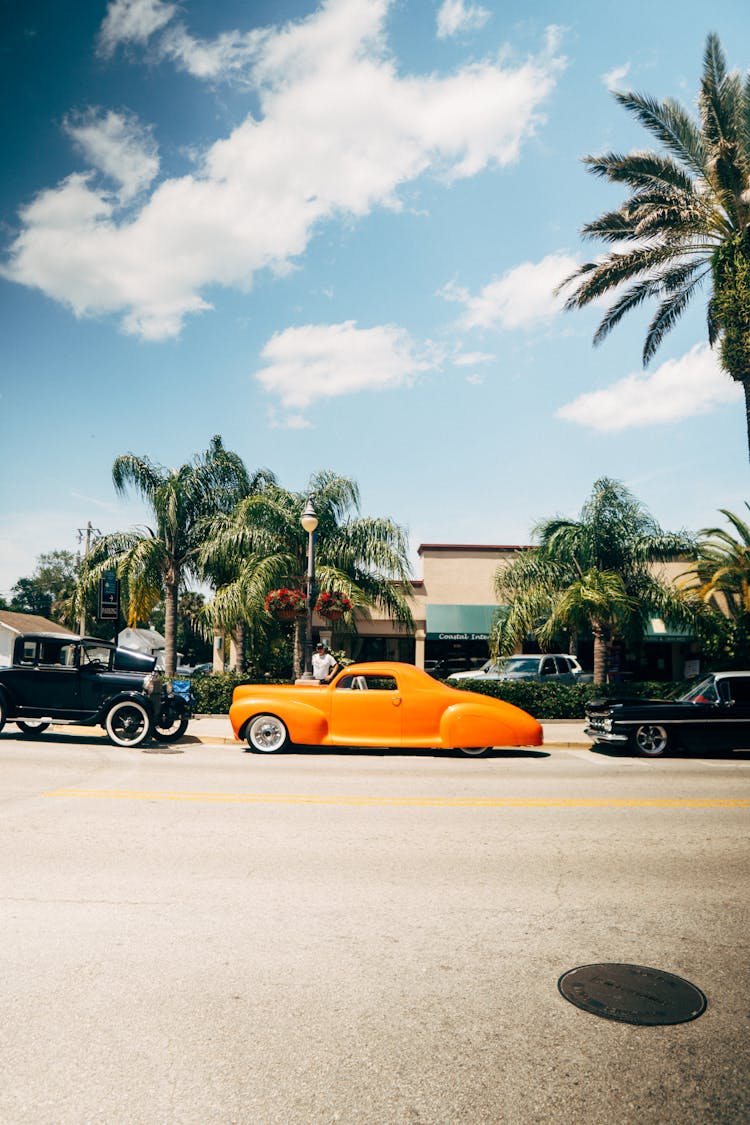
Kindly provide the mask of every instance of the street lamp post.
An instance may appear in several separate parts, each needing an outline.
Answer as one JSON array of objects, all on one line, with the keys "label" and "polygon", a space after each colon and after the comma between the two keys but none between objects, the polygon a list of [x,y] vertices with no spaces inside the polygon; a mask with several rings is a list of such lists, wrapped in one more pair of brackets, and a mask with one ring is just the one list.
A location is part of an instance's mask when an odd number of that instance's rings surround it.
[{"label": "street lamp post", "polygon": [[304,667],[302,679],[312,681],[312,626],[313,608],[315,596],[315,534],[318,524],[318,519],[312,496],[309,496],[305,507],[301,515],[301,525],[308,534],[307,602],[304,653]]}]

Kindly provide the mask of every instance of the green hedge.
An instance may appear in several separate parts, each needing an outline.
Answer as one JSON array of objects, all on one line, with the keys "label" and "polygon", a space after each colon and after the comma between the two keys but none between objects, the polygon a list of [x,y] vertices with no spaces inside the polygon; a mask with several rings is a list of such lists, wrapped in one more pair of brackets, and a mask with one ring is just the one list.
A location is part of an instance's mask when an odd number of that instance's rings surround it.
[{"label": "green hedge", "polygon": [[539,720],[567,719],[583,719],[585,715],[585,705],[591,699],[604,697],[613,698],[631,697],[665,699],[679,693],[685,685],[681,683],[648,682],[613,684],[550,684],[528,681],[448,681],[449,686],[498,698],[515,705],[526,711]]},{"label": "green hedge", "polygon": [[195,714],[228,714],[234,688],[243,684],[263,682],[268,684],[287,683],[291,681],[267,677],[259,678],[233,672],[215,673],[204,676],[197,676],[190,681],[195,703]]},{"label": "green hedge", "polygon": [[[530,681],[505,681],[478,680],[449,682],[450,686],[502,699],[521,708],[540,720],[563,719],[583,719],[585,706],[589,699],[607,697],[669,698],[680,692],[686,685],[681,683],[647,682],[612,685],[576,684],[549,684]],[[196,714],[228,714],[235,686],[248,683],[289,684],[290,680],[268,677],[258,678],[231,672],[195,677],[191,682]]]}]

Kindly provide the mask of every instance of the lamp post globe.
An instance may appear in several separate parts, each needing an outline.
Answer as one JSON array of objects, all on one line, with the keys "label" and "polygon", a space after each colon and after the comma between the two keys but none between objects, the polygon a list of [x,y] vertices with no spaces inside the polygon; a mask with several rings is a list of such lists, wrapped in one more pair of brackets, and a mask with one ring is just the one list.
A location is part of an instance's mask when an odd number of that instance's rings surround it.
[{"label": "lamp post globe", "polygon": [[312,682],[312,626],[313,606],[315,595],[315,532],[318,526],[318,518],[314,505],[312,496],[308,496],[307,502],[301,514],[300,521],[303,528],[308,534],[307,604],[305,639],[303,680]]}]

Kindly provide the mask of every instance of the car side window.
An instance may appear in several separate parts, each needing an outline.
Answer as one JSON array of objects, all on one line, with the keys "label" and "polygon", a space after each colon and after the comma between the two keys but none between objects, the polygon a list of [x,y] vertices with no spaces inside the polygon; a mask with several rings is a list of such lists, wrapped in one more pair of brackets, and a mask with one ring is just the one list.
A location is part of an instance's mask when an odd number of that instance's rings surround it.
[{"label": "car side window", "polygon": [[397,691],[396,677],[388,676],[362,675],[350,676],[346,675],[339,680],[336,686],[336,690],[377,691]]},{"label": "car side window", "polygon": [[363,678],[365,679],[368,691],[397,691],[397,685],[395,677],[391,676],[383,676],[367,675]]},{"label": "car side window", "polygon": [[17,651],[16,663],[27,665],[35,664],[37,647],[36,641],[24,640]]},{"label": "car side window", "polygon": [[750,677],[738,677],[729,679],[727,683],[729,691],[729,699],[733,702],[742,704],[746,704],[750,703]]},{"label": "car side window", "polygon": [[543,660],[540,670],[541,675],[553,675],[557,674],[557,670],[554,658],[552,657],[548,657]]},{"label": "car side window", "polygon": [[111,650],[107,647],[103,646],[89,645],[84,645],[81,649],[81,665],[92,665],[94,666],[108,668],[110,663]]},{"label": "car side window", "polygon": [[68,667],[74,665],[75,651],[75,645],[68,643],[64,643],[57,641],[51,642],[45,641],[40,645],[39,660],[39,664],[47,666],[59,666]]}]

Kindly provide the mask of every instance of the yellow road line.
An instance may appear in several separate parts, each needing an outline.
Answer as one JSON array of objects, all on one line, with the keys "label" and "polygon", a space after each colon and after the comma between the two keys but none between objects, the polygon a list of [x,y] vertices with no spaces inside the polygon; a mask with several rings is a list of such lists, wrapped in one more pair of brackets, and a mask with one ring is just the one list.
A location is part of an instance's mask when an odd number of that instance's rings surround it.
[{"label": "yellow road line", "polygon": [[535,808],[734,808],[743,809],[750,808],[750,799],[663,799],[531,798],[492,798],[386,797],[346,795],[278,794],[268,793],[248,794],[110,790],[59,789],[43,794],[49,797],[187,802],[270,804],[295,804],[398,807],[428,807]]}]

